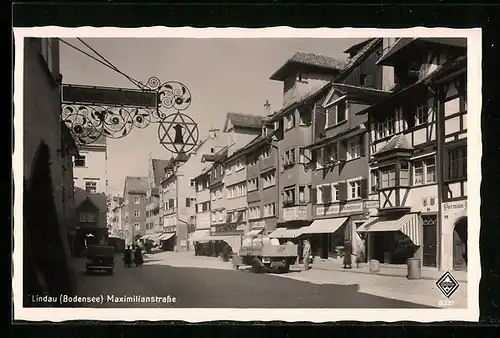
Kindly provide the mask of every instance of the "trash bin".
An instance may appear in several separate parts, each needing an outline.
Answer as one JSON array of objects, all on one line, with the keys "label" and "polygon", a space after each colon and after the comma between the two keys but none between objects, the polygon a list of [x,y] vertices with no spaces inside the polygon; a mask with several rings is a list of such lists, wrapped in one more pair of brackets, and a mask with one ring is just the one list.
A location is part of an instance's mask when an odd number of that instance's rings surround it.
[{"label": "trash bin", "polygon": [[411,280],[416,280],[421,279],[421,263],[420,259],[416,258],[409,258],[407,261],[407,278]]},{"label": "trash bin", "polygon": [[380,262],[377,260],[370,260],[369,263],[369,271],[372,273],[378,273],[380,269]]}]

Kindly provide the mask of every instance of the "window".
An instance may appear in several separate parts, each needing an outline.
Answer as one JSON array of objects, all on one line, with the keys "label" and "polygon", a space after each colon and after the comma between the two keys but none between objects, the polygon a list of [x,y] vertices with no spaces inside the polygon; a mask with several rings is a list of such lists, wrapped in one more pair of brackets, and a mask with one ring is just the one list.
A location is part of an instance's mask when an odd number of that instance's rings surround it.
[{"label": "window", "polygon": [[306,201],[305,186],[299,186],[298,191],[299,199],[299,203],[305,203]]},{"label": "window", "polygon": [[345,99],[341,99],[331,106],[326,109],[326,127],[331,127],[343,122],[347,120],[347,110],[346,103]]},{"label": "window", "polygon": [[437,225],[437,215],[422,215],[422,220],[423,226],[428,226]]},{"label": "window", "polygon": [[426,103],[425,104],[421,104],[417,105],[415,119],[415,125],[417,126],[422,125],[428,123],[428,116],[429,118],[428,107]]},{"label": "window", "polygon": [[249,219],[253,219],[260,218],[260,207],[250,207],[249,210]]},{"label": "window", "polygon": [[248,191],[253,191],[258,190],[258,179],[256,178],[252,179],[251,178],[248,182]]},{"label": "window", "polygon": [[396,183],[396,173],[395,168],[396,167],[392,166],[391,167],[383,168],[381,171],[381,188],[395,187]]},{"label": "window", "polygon": [[425,159],[414,161],[413,177],[414,177],[413,181],[413,185],[417,185],[434,183],[436,182],[435,161],[434,157]]},{"label": "window", "polygon": [[295,204],[295,187],[292,187],[284,189],[283,194],[283,203],[286,205],[291,205]]},{"label": "window", "polygon": [[377,131],[376,136],[377,134],[377,139],[382,139],[386,137],[388,137],[394,134],[395,134],[396,130],[395,125],[395,121],[393,116],[391,116],[382,121],[378,121],[377,124]]},{"label": "window", "polygon": [[134,204],[140,204],[140,197],[134,197]]},{"label": "window", "polygon": [[326,185],[318,186],[317,189],[317,204],[322,204],[329,203],[333,201],[338,201],[338,185],[334,184],[324,184]]},{"label": "window", "polygon": [[80,222],[87,223],[92,223],[97,222],[97,212],[93,211],[89,212],[80,212]]},{"label": "window", "polygon": [[186,197],[185,202],[187,208],[191,207],[191,198],[187,198]]},{"label": "window", "polygon": [[92,194],[96,194],[97,192],[97,182],[93,181],[86,181],[85,184],[85,190],[90,193]]},{"label": "window", "polygon": [[270,156],[270,148],[271,147],[267,146],[262,149],[262,159],[266,159],[267,158]]},{"label": "window", "polygon": [[134,210],[134,217],[140,217],[140,210]]},{"label": "window", "polygon": [[467,178],[467,150],[466,146],[463,146],[447,150],[447,168],[446,172],[448,180],[461,179]]},{"label": "window", "polygon": [[86,156],[84,155],[74,156],[74,167],[86,167]]},{"label": "window", "polygon": [[332,184],[332,201],[338,201],[339,199],[339,188],[338,184]]},{"label": "window", "polygon": [[266,174],[262,176],[263,188],[264,189],[275,185],[276,183],[275,173],[274,172],[272,173]]},{"label": "window", "polygon": [[234,187],[229,187],[225,189],[227,190],[227,198],[230,199],[234,197]]},{"label": "window", "polygon": [[217,214],[216,212],[212,212],[211,215],[211,217],[212,223],[216,223],[217,221]]},{"label": "window", "polygon": [[233,164],[231,163],[227,165],[226,170],[226,175],[230,175],[232,174]]},{"label": "window", "polygon": [[284,154],[284,166],[286,167],[293,166],[296,162],[296,148],[293,148],[286,150]]},{"label": "window", "polygon": [[138,223],[134,223],[134,229],[136,230],[140,230],[140,224]]},{"label": "window", "polygon": [[400,176],[399,178],[400,182],[399,182],[401,186],[409,186],[410,184],[410,174],[409,163],[405,161],[406,162],[400,162],[400,173],[399,171]]},{"label": "window", "polygon": [[212,201],[216,201],[217,198],[216,193],[214,190],[212,193],[211,191],[211,199]]},{"label": "window", "polygon": [[323,158],[326,163],[324,163],[324,165],[329,164],[335,163],[335,162],[338,158],[338,150],[337,143],[332,144],[328,145],[324,148],[324,151]]},{"label": "window", "polygon": [[190,181],[190,187],[195,187],[195,182],[192,178]]},{"label": "window", "polygon": [[312,116],[311,111],[299,111],[299,125],[302,126],[309,126],[311,122],[311,118]]},{"label": "window", "polygon": [[349,182],[348,186],[349,190],[348,195],[350,199],[354,199],[362,197],[361,196],[361,180],[356,180],[358,181],[353,181]]},{"label": "window", "polygon": [[359,138],[355,138],[354,140],[349,140],[351,141],[347,142],[347,158],[348,160],[352,160],[360,157],[360,147]]},{"label": "window", "polygon": [[222,187],[220,190],[219,188],[216,192],[217,197],[218,199],[222,199]]},{"label": "window", "polygon": [[371,174],[371,183],[370,192],[372,193],[376,193],[378,189],[378,184],[379,179],[377,170],[372,170],[370,176]]},{"label": "window", "polygon": [[236,171],[237,172],[243,169],[244,169],[244,161],[242,159],[238,159],[236,163],[235,169]]},{"label": "window", "polygon": [[223,211],[219,211],[218,214],[218,221],[221,222],[224,220],[224,215]]},{"label": "window", "polygon": [[275,216],[276,214],[276,208],[275,203],[271,203],[264,206],[264,217],[268,217]]},{"label": "window", "polygon": [[310,150],[303,147],[298,147],[298,163],[303,164],[305,164],[309,163],[310,159]]},{"label": "window", "polygon": [[285,126],[285,130],[288,130],[293,128],[294,126],[295,128],[295,116],[293,113],[288,115],[284,117]]},{"label": "window", "polygon": [[315,151],[316,163],[316,169],[322,169],[324,165],[324,162],[323,149],[319,149]]}]

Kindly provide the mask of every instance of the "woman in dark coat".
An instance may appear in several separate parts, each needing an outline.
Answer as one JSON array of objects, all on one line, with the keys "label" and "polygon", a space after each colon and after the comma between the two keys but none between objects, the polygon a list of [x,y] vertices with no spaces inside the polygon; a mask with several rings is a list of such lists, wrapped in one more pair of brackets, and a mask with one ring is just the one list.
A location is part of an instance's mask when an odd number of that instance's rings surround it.
[{"label": "woman in dark coat", "polygon": [[128,246],[124,253],[124,266],[126,267],[130,267],[132,264],[132,251],[130,246]]},{"label": "woman in dark coat", "polygon": [[134,253],[134,262],[136,266],[139,266],[143,264],[143,258],[141,249],[138,245]]},{"label": "woman in dark coat", "polygon": [[352,261],[352,245],[351,241],[346,241],[344,245],[344,255],[343,259],[344,269],[350,269],[352,264],[351,259]]}]

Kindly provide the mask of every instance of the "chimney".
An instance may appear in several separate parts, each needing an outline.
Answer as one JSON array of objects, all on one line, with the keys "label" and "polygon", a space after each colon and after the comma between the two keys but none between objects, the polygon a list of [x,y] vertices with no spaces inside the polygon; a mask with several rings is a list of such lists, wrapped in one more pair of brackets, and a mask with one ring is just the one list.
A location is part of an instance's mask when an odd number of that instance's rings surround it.
[{"label": "chimney", "polygon": [[264,105],[265,115],[266,116],[268,117],[273,115],[273,113],[271,111],[271,106],[268,100],[267,99]]},{"label": "chimney", "polygon": [[212,139],[218,138],[217,137],[219,130],[220,129],[211,128],[209,131],[209,137]]}]

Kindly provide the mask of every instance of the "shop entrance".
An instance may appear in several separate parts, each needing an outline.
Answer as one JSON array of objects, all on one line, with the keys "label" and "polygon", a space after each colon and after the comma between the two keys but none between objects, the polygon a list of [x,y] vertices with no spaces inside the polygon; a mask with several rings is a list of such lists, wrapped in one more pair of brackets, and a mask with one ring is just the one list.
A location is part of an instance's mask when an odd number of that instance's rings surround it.
[{"label": "shop entrance", "polygon": [[453,235],[453,270],[467,270],[467,237],[468,233],[467,228],[467,217],[462,217],[455,223]]}]

